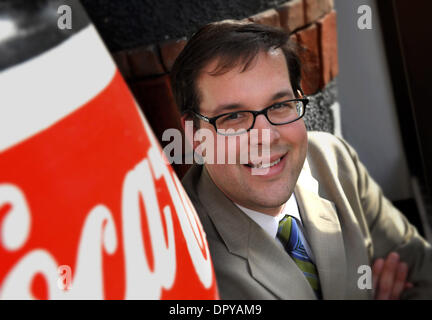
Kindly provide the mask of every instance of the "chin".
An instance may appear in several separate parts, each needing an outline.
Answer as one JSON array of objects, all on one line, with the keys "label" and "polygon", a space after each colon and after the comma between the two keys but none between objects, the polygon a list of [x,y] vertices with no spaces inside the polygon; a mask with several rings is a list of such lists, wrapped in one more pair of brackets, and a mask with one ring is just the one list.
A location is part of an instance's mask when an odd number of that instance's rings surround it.
[{"label": "chin", "polygon": [[279,192],[268,190],[264,191],[252,192],[248,193],[249,202],[254,203],[258,207],[266,208],[270,209],[271,208],[275,208],[279,207],[284,204],[288,201],[292,193],[288,190],[281,192],[281,189],[278,189]]}]

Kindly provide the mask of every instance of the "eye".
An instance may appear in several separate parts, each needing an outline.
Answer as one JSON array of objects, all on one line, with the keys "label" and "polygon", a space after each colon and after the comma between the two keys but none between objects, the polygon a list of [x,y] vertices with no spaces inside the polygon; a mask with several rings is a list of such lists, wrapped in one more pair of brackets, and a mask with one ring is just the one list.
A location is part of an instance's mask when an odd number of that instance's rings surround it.
[{"label": "eye", "polygon": [[278,103],[273,105],[269,110],[270,111],[281,111],[289,109],[291,106],[292,105],[288,102],[283,102],[285,103]]},{"label": "eye", "polygon": [[249,121],[252,117],[252,115],[247,112],[232,112],[221,117],[217,120],[217,124],[220,125],[227,125],[227,124],[231,125],[238,124],[242,124],[246,121]]},{"label": "eye", "polygon": [[242,117],[243,116],[239,113],[231,113],[227,115],[224,118],[225,121],[230,120],[236,120]]},{"label": "eye", "polygon": [[239,114],[237,113],[233,113],[229,115],[228,114],[227,119],[233,120],[238,118],[239,116]]},{"label": "eye", "polygon": [[274,110],[279,109],[284,106],[282,105],[284,104],[279,103],[278,104],[274,104],[270,109],[270,110]]},{"label": "eye", "polygon": [[269,109],[271,110],[286,110],[295,109],[296,107],[296,103],[293,101],[285,101],[287,102],[283,102],[275,104]]}]

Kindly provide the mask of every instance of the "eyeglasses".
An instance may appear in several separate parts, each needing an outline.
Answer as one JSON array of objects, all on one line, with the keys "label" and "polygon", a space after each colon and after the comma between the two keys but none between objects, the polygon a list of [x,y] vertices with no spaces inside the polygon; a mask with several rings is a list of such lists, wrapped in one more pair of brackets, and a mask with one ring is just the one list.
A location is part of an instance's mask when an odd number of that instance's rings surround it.
[{"label": "eyeglasses", "polygon": [[249,131],[253,128],[257,116],[263,114],[272,125],[285,125],[296,121],[303,117],[305,113],[309,99],[292,99],[273,104],[260,111],[239,111],[226,113],[210,118],[202,115],[193,110],[191,110],[196,117],[213,125],[217,133],[226,136],[239,135]]}]

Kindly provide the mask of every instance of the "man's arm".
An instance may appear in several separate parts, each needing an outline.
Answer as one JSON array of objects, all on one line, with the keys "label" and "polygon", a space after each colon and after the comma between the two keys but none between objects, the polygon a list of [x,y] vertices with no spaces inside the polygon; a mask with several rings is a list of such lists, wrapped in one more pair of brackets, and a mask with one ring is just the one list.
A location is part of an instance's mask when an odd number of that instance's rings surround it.
[{"label": "man's arm", "polygon": [[[364,166],[360,161],[354,149],[348,145],[345,141],[340,140],[349,152],[357,171],[357,187],[360,194],[361,203],[371,236],[373,245],[373,261],[378,261],[378,269],[380,262],[376,259],[387,258],[391,252],[396,252],[400,256],[400,260],[406,263],[408,267],[408,281],[413,284],[407,286],[402,294],[402,298],[409,299],[432,299],[432,248],[430,244],[420,236],[417,230],[406,218],[401,212],[394,207],[388,199],[383,196],[381,188],[377,184],[370,176]],[[385,282],[388,282],[387,272],[395,271],[391,268],[387,268],[379,277],[381,280],[384,275]]]}]

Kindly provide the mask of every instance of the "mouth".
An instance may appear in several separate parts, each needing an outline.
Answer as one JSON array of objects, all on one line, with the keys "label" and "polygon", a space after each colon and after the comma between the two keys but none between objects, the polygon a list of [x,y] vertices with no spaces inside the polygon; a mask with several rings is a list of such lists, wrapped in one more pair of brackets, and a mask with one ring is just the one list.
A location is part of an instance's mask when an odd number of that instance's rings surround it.
[{"label": "mouth", "polygon": [[277,159],[273,161],[265,164],[261,162],[255,164],[251,162],[244,165],[250,168],[259,169],[264,169],[273,167],[280,163],[285,156],[284,154],[283,156],[276,158]]},{"label": "mouth", "polygon": [[287,156],[288,152],[286,154],[274,156],[269,159],[271,160],[264,162],[266,163],[260,162],[255,163],[251,162],[247,163],[242,166],[247,170],[250,175],[259,177],[259,179],[273,179],[279,177],[284,171],[288,157]]}]

